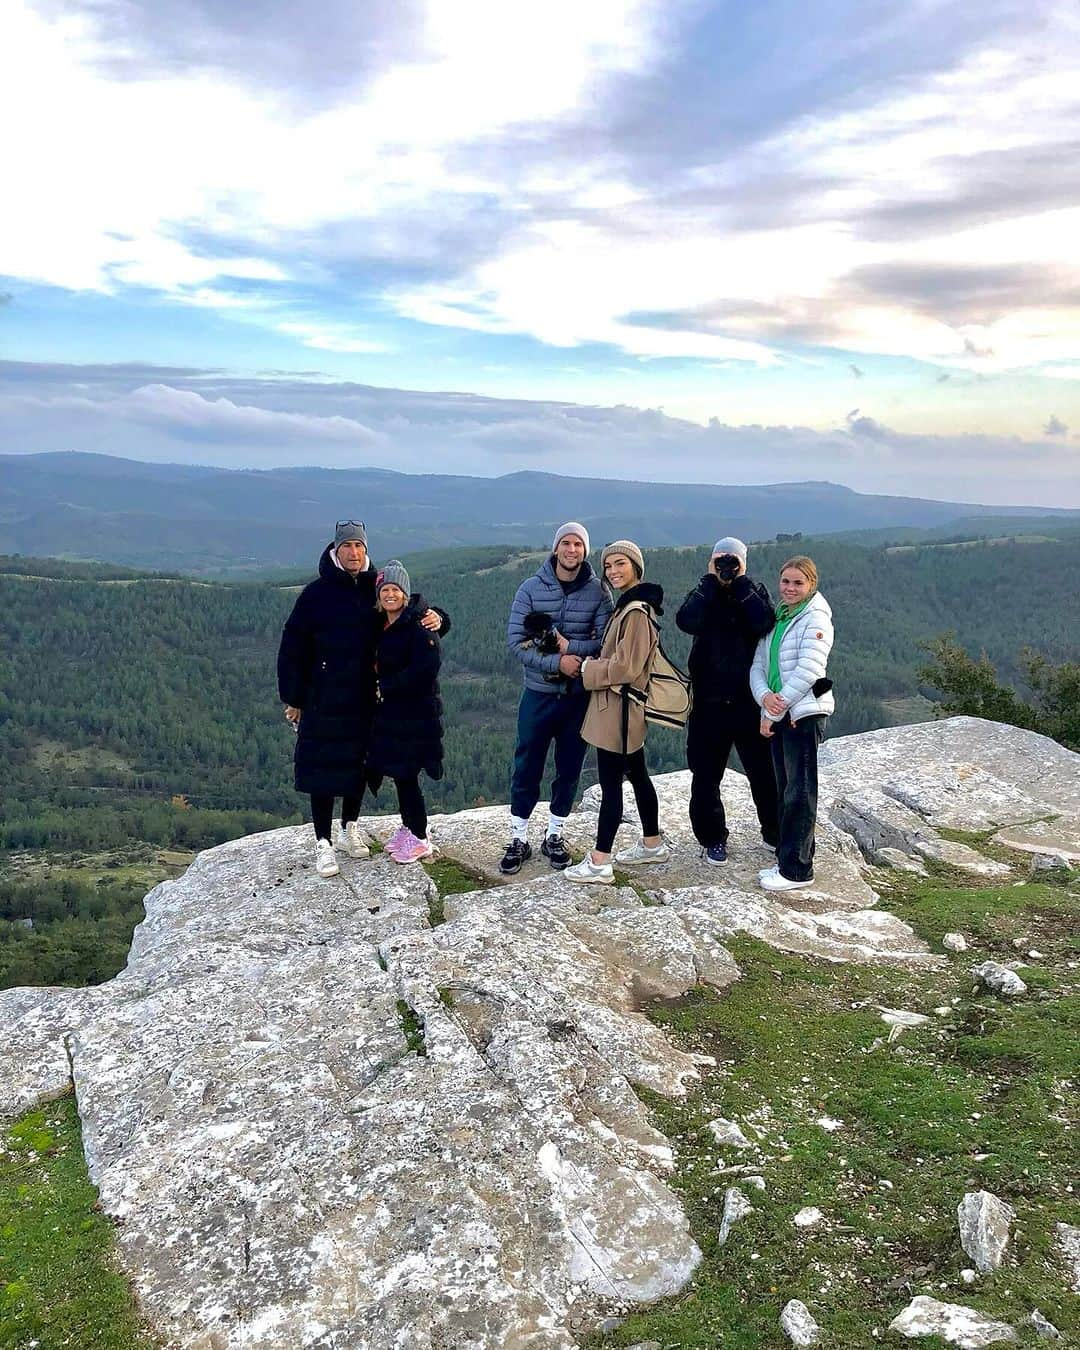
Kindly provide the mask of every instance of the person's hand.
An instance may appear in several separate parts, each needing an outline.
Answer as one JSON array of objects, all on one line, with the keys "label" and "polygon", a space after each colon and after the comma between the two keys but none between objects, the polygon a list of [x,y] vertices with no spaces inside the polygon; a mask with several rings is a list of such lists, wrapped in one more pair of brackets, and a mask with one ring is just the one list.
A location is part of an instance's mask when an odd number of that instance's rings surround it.
[{"label": "person's hand", "polygon": [[779,694],[772,692],[768,692],[762,700],[762,705],[765,710],[771,717],[776,718],[782,716],[787,707],[786,701]]},{"label": "person's hand", "polygon": [[302,709],[289,705],[285,705],[284,710],[284,715],[287,721],[298,726],[302,713]]},{"label": "person's hand", "polygon": [[553,629],[556,641],[557,649],[560,655],[566,655],[569,650],[569,640],[556,630],[558,629]]},{"label": "person's hand", "polygon": [[761,736],[771,739],[774,734],[774,728],[773,723],[766,718],[761,718],[759,729]]},{"label": "person's hand", "polygon": [[421,626],[428,631],[436,631],[441,628],[442,622],[441,616],[432,609],[428,609],[421,618]]},{"label": "person's hand", "polygon": [[580,672],[582,661],[579,657],[573,655],[565,654],[560,657],[559,664],[559,669],[562,674],[570,678],[576,678]]}]

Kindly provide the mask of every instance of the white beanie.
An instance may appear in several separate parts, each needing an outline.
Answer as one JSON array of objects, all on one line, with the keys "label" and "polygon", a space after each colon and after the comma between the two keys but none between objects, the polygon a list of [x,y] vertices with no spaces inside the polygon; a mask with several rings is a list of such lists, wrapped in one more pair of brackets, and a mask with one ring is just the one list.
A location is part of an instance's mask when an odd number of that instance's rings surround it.
[{"label": "white beanie", "polygon": [[712,557],[729,555],[737,557],[745,567],[747,560],[747,545],[737,538],[728,536],[720,539],[713,545]]},{"label": "white beanie", "polygon": [[590,540],[588,531],[580,522],[570,521],[561,526],[555,533],[552,545],[552,553],[556,550],[559,543],[563,538],[569,535],[576,535],[583,541],[586,555],[590,552]]}]

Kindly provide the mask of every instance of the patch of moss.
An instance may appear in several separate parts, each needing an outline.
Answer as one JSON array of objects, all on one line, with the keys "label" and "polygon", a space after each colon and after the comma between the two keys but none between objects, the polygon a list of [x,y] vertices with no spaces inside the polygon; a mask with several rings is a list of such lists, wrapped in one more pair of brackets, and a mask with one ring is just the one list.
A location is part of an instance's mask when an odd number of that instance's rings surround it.
[{"label": "patch of moss", "polygon": [[113,1265],[114,1232],[110,1223],[96,1208],[97,1193],[87,1177],[74,1098],[66,1096],[26,1115],[0,1135],[0,1347],[37,1347],[41,1350],[91,1350],[149,1350],[155,1343],[140,1319],[129,1287]]},{"label": "patch of moss", "polygon": [[426,1056],[426,1045],[423,1021],[412,1007],[404,1000],[398,999],[396,1006],[408,1050],[415,1053],[419,1056]]},{"label": "patch of moss", "polygon": [[434,882],[437,893],[429,902],[429,921],[432,927],[438,926],[446,921],[444,900],[448,896],[476,891],[485,885],[482,879],[451,859],[442,858],[425,865],[425,869]]}]

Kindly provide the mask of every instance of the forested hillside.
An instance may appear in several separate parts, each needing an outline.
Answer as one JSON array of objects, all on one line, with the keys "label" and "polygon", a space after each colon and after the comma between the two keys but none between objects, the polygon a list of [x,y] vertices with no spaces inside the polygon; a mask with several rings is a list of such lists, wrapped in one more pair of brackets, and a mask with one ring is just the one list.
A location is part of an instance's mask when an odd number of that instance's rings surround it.
[{"label": "forested hillside", "polygon": [[[293,739],[277,702],[274,667],[280,629],[302,581],[228,585],[136,574],[127,569],[30,558],[0,558],[0,728],[4,765],[0,789],[0,984],[93,981],[108,977],[122,962],[145,888],[163,874],[159,849],[192,849],[303,818],[290,782]],[[837,642],[831,667],[838,697],[833,735],[931,715],[917,683],[922,641],[951,628],[972,651],[986,650],[1004,678],[1018,680],[1017,652],[1027,643],[1054,661],[1077,658],[1080,540],[1064,529],[1061,539],[875,549],[826,539],[754,546],[750,570],[770,583],[793,548],[812,551],[836,618]],[[505,650],[505,620],[515,588],[546,555],[502,545],[415,554],[408,560],[414,586],[452,613],[453,630],[443,645],[448,773],[428,794],[435,810],[505,800],[520,677],[516,660]],[[705,568],[708,547],[647,552],[648,576],[666,587],[665,646],[684,661],[689,642],[674,626],[677,606]],[[652,766],[661,771],[685,766],[683,737],[653,729],[648,746]],[[378,807],[393,809],[385,788]]]},{"label": "forested hillside", "polygon": [[492,478],[447,474],[406,474],[383,468],[360,467],[331,470],[315,466],[241,471],[186,464],[151,464],[104,455],[65,452],[0,456],[0,552],[33,551],[156,569],[176,568],[206,576],[248,577],[275,566],[306,566],[335,517],[360,512],[383,555],[434,546],[449,547],[549,539],[556,525],[569,517],[588,521],[595,541],[628,536],[647,547],[678,546],[715,536],[715,521],[724,520],[724,530],[749,540],[807,528],[808,521],[819,535],[844,530],[952,529],[962,522],[982,534],[978,519],[1013,514],[1026,533],[1033,521],[1080,523],[1080,512],[1028,507],[1006,508],[860,493],[833,483],[815,481],[765,484],[667,483],[571,477],[527,470]]}]

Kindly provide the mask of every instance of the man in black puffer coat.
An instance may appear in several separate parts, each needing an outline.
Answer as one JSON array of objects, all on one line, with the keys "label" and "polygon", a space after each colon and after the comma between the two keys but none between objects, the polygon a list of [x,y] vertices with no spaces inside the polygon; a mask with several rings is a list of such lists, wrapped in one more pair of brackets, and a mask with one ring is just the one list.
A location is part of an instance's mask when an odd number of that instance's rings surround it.
[{"label": "man in black puffer coat", "polygon": [[[334,542],[326,547],[320,559],[318,578],[303,589],[284,628],[277,660],[278,686],[287,719],[298,728],[294,765],[295,789],[310,795],[316,842],[316,866],[321,876],[335,876],[338,871],[331,835],[334,798],[342,797],[342,845],[351,857],[366,857],[370,851],[357,826],[364,785],[364,770],[375,702],[375,644],[382,625],[375,608],[375,568],[367,554],[367,536],[362,522],[338,521]],[[425,626],[445,633],[449,628],[449,618],[437,611],[423,614]],[[415,603],[422,613],[428,608],[418,596]]]},{"label": "man in black puffer coat", "polygon": [[707,574],[684,601],[676,617],[677,626],[694,637],[689,663],[693,692],[693,706],[688,724],[688,764],[692,772],[690,819],[695,835],[709,863],[725,862],[728,833],[720,786],[733,745],[737,750],[752,791],[764,842],[776,846],[778,810],[775,778],[768,743],[759,733],[760,711],[750,691],[749,673],[757,643],[775,625],[775,613],[766,587],[746,576],[746,545],[728,536],[715,543]]}]

